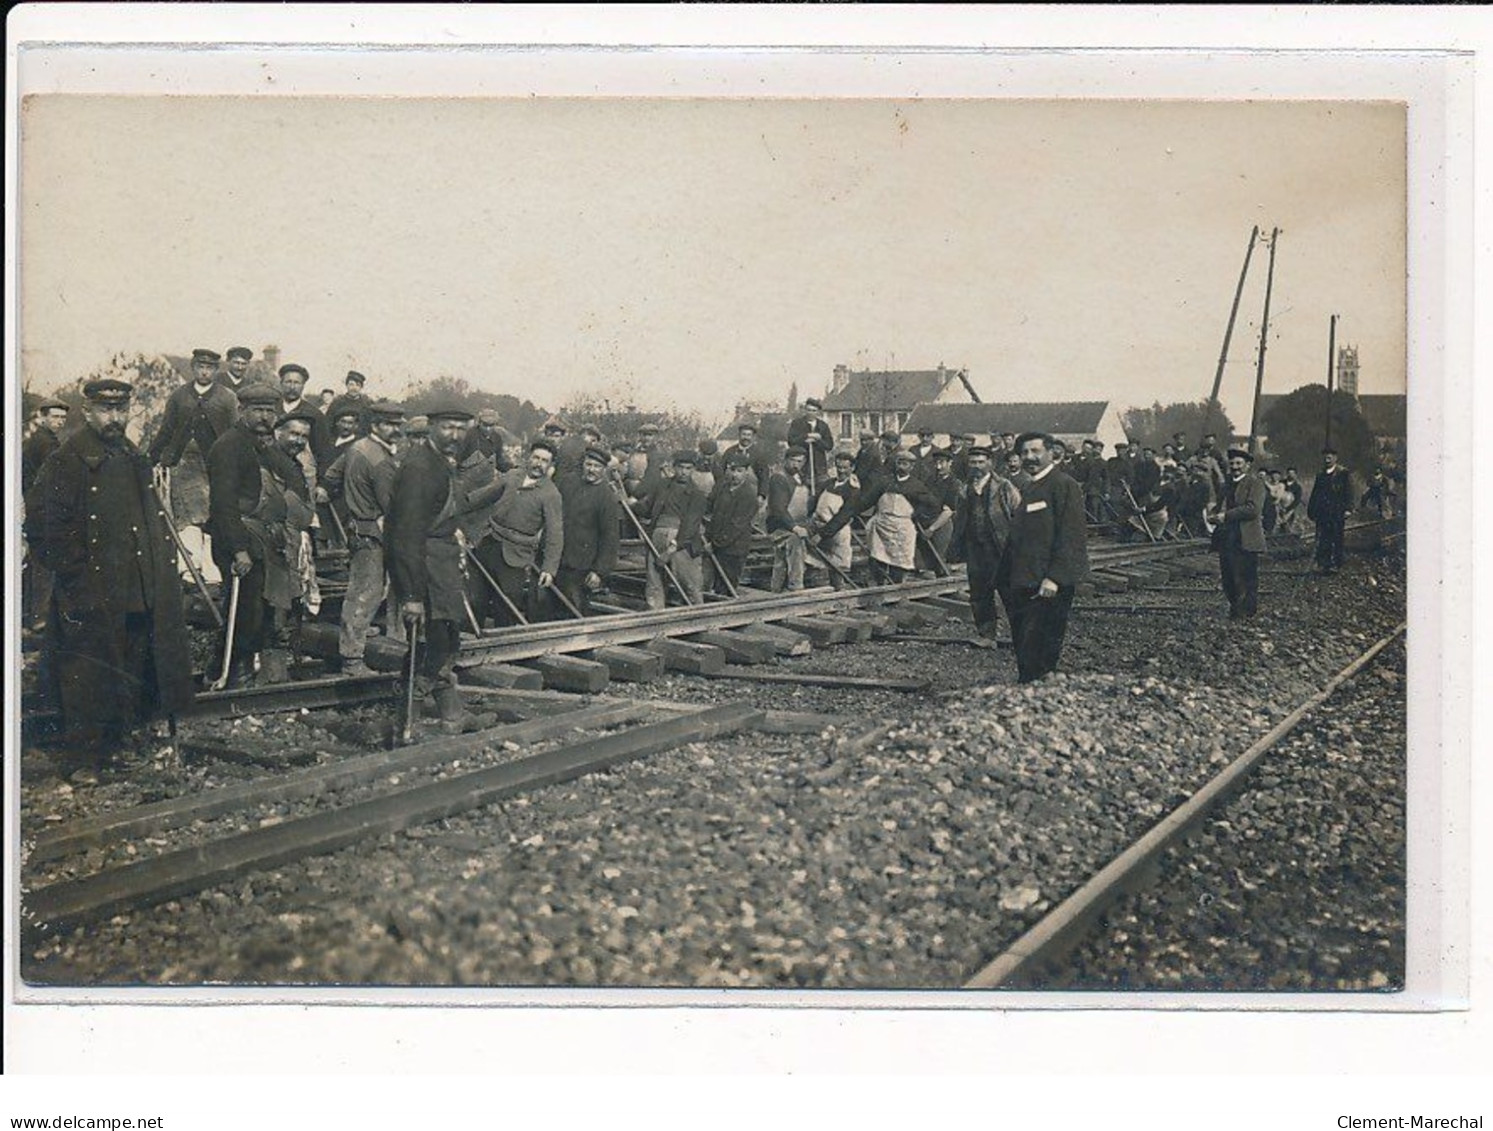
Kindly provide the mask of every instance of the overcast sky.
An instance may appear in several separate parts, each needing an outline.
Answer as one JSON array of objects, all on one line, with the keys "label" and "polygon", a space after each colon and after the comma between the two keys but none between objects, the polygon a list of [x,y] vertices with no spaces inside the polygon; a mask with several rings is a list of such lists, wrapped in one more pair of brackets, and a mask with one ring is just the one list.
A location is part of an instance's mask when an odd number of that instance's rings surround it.
[{"label": "overcast sky", "polygon": [[[174,352],[273,342],[312,371],[312,386],[337,385],[349,366],[369,374],[375,394],[397,394],[410,380],[447,373],[554,408],[578,391],[614,395],[633,381],[644,402],[726,414],[737,400],[823,391],[836,363],[875,368],[967,367],[983,399],[1114,399],[1124,406],[1207,396],[1251,225],[1280,226],[1265,390],[1284,391],[1325,376],[1329,314],[1340,313],[1339,340],[1359,346],[1362,392],[1403,392],[1405,368],[1405,117],[1398,104],[943,101],[465,100],[30,97],[22,120],[22,376],[46,391],[126,351]],[[1224,400],[1237,426],[1247,427],[1268,253],[1257,247],[1225,375]]]}]

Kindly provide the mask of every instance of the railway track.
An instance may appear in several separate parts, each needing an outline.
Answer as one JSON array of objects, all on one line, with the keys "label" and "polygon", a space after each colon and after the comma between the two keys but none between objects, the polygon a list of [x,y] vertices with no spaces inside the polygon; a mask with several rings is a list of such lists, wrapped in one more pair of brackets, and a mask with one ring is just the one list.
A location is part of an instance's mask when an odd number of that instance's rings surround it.
[{"label": "railway track", "polygon": [[1205,818],[1247,786],[1250,777],[1275,748],[1339,689],[1404,634],[1408,625],[1402,622],[1394,631],[1378,640],[1182,803],[1119,854],[963,984],[965,989],[1030,988],[1101,922],[1106,912],[1120,899],[1152,879],[1154,864],[1165,851],[1181,843]]}]

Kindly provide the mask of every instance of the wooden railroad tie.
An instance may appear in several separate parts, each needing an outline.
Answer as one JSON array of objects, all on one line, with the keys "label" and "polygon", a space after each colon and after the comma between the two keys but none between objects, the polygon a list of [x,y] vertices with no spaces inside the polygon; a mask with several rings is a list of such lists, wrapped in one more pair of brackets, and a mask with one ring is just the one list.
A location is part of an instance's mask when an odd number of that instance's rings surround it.
[{"label": "wooden railroad tie", "polygon": [[607,664],[567,654],[548,654],[524,661],[525,665],[531,666],[541,673],[546,687],[553,690],[587,693],[596,693],[605,689],[610,681],[610,672]]},{"label": "wooden railroad tie", "polygon": [[776,655],[776,647],[772,641],[759,637],[744,636],[734,630],[712,630],[685,638],[690,642],[713,646],[721,649],[728,664],[757,664],[772,661]]},{"label": "wooden railroad tie", "polygon": [[497,744],[533,742],[579,729],[596,729],[628,723],[646,714],[650,704],[631,701],[616,702],[556,712],[528,721],[343,760],[252,782],[238,783],[182,797],[116,810],[49,829],[38,835],[28,855],[32,862],[47,861],[133,836],[148,835],[271,802],[292,801],[371,782],[392,774],[432,767]]},{"label": "wooden railroad tie", "polygon": [[543,673],[533,668],[492,662],[486,662],[458,668],[458,680],[461,686],[476,686],[489,688],[539,690],[545,685]]},{"label": "wooden railroad tie", "polygon": [[690,674],[710,674],[722,670],[726,663],[726,654],[721,648],[708,644],[693,643],[669,637],[659,637],[647,643],[646,649],[662,658],[667,670]]},{"label": "wooden railroad tie", "polygon": [[728,665],[720,671],[709,673],[710,677],[755,682],[813,686],[840,689],[863,689],[904,692],[923,692],[929,689],[930,681],[926,679],[907,679],[884,677],[845,676],[827,673],[761,671],[736,665]]},{"label": "wooden railroad tie", "polygon": [[78,879],[58,882],[30,892],[22,902],[26,921],[48,931],[127,909],[156,903],[229,881],[245,874],[340,849],[369,838],[397,832],[474,809],[535,788],[567,781],[686,743],[706,740],[756,725],[765,717],[762,710],[734,702],[611,735],[584,740],[525,758],[173,852]]},{"label": "wooden railroad tie", "polygon": [[613,681],[636,682],[649,682],[659,678],[664,674],[665,665],[662,656],[648,650],[629,646],[616,645],[597,648],[591,654],[591,658],[607,667]]}]

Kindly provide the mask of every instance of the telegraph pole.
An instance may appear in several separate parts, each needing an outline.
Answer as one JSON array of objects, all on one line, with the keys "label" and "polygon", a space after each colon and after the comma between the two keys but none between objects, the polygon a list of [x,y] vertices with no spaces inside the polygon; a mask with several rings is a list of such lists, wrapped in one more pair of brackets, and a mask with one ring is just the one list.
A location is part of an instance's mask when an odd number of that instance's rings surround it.
[{"label": "telegraph pole", "polygon": [[1257,371],[1249,437],[1249,450],[1252,455],[1258,455],[1258,438],[1259,408],[1265,368],[1270,302],[1273,283],[1273,269],[1275,260],[1276,246],[1280,229],[1277,227],[1272,229],[1270,240],[1270,253],[1257,364]]},{"label": "telegraph pole", "polygon": [[1229,316],[1214,380],[1203,423],[1203,432],[1206,434],[1217,406],[1230,342],[1254,246],[1259,235],[1259,229],[1257,225],[1252,228],[1243,264]]},{"label": "telegraph pole", "polygon": [[1329,353],[1327,375],[1327,400],[1325,417],[1324,440],[1324,448],[1331,446],[1331,406],[1334,383],[1334,376],[1336,364],[1335,332],[1338,315],[1334,314],[1330,317],[1329,338]]}]

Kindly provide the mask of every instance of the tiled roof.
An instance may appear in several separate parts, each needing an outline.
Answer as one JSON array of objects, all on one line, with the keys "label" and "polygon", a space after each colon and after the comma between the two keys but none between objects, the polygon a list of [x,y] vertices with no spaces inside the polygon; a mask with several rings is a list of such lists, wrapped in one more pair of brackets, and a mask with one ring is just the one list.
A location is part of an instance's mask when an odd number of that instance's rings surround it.
[{"label": "tiled roof", "polygon": [[939,433],[968,433],[983,434],[1008,432],[1043,431],[1058,434],[1083,434],[1095,432],[1109,405],[1107,401],[1089,402],[1030,402],[991,404],[917,404],[903,431],[909,433],[928,428]]},{"label": "tiled roof", "polygon": [[953,370],[931,370],[927,371],[864,371],[852,372],[844,389],[822,398],[825,412],[907,410],[920,403],[934,400],[950,380],[957,379]]}]

